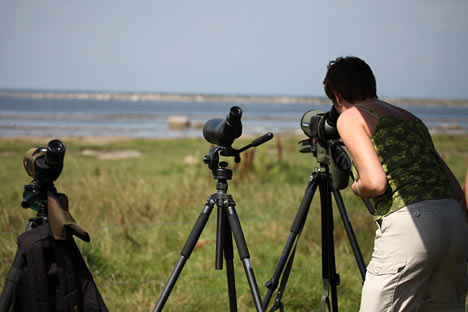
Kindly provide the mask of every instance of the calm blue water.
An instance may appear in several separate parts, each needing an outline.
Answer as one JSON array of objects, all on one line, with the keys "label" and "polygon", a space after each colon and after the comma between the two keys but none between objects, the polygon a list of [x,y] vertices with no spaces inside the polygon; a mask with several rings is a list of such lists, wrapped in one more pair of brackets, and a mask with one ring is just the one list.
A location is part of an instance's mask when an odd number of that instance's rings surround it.
[{"label": "calm blue water", "polygon": [[[94,136],[129,137],[202,137],[202,130],[198,128],[190,128],[186,130],[173,130],[168,127],[168,116],[178,115],[187,116],[193,124],[202,124],[210,118],[224,118],[228,113],[231,106],[236,105],[241,106],[244,112],[242,119],[243,127],[243,134],[262,134],[266,132],[280,133],[288,131],[300,131],[300,119],[305,112],[311,109],[327,111],[330,105],[292,103],[286,104],[251,103],[247,104],[200,102],[165,102],[141,101],[135,102],[114,100],[110,101],[80,100],[23,99],[0,97],[0,137],[24,136],[45,137],[58,137],[77,136],[81,137]],[[468,133],[468,107],[441,107],[403,106],[425,121],[428,126],[436,131]]]}]

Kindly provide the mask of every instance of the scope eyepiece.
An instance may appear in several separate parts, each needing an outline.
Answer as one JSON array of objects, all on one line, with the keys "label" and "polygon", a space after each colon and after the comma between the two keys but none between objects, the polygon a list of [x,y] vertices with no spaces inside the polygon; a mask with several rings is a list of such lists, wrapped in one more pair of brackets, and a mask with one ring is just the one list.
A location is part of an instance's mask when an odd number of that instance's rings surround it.
[{"label": "scope eyepiece", "polygon": [[334,105],[332,105],[332,107],[329,111],[325,113],[323,123],[322,129],[323,131],[322,137],[325,139],[339,139],[340,137],[336,125],[339,114],[336,109]]},{"label": "scope eyepiece", "polygon": [[238,106],[234,106],[232,107],[231,107],[229,115],[227,117],[227,123],[231,125],[232,126],[237,126],[241,124],[241,118],[243,113],[242,109]]},{"label": "scope eyepiece", "polygon": [[65,144],[61,140],[55,139],[48,143],[46,157],[46,162],[49,164],[59,164],[63,162],[64,157],[66,148]]},{"label": "scope eyepiece", "polygon": [[241,136],[242,132],[242,126],[241,119],[243,111],[240,106],[233,106],[230,110],[229,114],[226,119],[218,118],[208,120],[204,125],[203,130],[203,134],[205,139],[209,142],[213,144],[225,147],[230,147],[234,141],[236,139]]}]

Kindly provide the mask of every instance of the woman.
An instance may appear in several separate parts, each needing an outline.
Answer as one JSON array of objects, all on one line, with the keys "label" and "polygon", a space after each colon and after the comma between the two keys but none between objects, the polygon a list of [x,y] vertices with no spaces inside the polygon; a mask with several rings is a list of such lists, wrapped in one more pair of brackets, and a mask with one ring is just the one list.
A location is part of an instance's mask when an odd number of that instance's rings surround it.
[{"label": "woman", "polygon": [[464,311],[466,294],[468,289],[467,261],[468,257],[468,229],[466,219],[466,208],[463,191],[453,174],[435,150],[428,130],[421,120],[409,112],[378,99],[375,78],[369,66],[362,60],[356,57],[341,57],[329,63],[324,83],[325,92],[332,101],[340,115],[337,122],[337,128],[360,176],[352,185],[352,190],[356,195],[371,199],[374,205],[377,228],[372,258],[368,266],[361,301],[361,311]]}]

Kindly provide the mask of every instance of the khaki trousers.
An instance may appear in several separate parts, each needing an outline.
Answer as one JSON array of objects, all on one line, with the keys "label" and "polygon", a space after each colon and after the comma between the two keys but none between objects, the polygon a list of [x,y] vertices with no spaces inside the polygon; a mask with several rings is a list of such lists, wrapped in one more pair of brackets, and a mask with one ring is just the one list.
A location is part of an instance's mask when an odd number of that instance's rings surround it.
[{"label": "khaki trousers", "polygon": [[377,229],[373,254],[367,270],[361,301],[360,312],[407,311],[465,311],[465,300],[468,288],[467,260],[468,256],[468,229],[464,213],[455,200],[429,200],[407,206],[383,218]]}]

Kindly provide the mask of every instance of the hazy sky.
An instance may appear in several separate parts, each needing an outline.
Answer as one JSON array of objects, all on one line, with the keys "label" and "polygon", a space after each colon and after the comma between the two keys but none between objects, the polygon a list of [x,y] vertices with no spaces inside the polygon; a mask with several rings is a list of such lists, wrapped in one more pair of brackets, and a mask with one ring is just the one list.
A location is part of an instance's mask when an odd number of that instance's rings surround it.
[{"label": "hazy sky", "polygon": [[328,62],[338,56],[353,55],[363,58],[373,69],[377,79],[378,94],[382,97],[411,97],[468,99],[468,0],[377,0],[361,1],[339,0],[306,1],[242,0],[231,1],[217,0],[126,0],[0,0],[0,89],[90,90],[95,91],[138,91],[233,94],[323,96],[322,82]]}]

